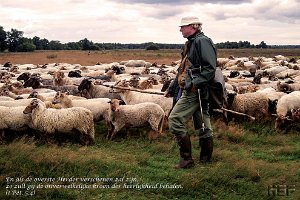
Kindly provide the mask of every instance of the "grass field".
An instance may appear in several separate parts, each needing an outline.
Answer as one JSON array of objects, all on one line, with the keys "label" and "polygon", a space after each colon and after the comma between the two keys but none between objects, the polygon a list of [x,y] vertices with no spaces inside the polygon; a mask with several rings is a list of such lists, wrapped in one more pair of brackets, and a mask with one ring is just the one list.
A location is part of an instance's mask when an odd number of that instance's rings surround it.
[{"label": "grass field", "polygon": [[[91,51],[90,56],[87,51],[39,51],[28,53],[0,53],[0,63],[3,64],[9,61],[14,64],[34,64],[57,63],[65,63],[87,65],[94,65],[98,62],[103,63],[119,62],[124,60],[135,59],[141,59],[152,63],[156,62],[159,64],[165,64],[170,65],[172,61],[180,60],[180,50],[161,50],[157,51],[135,50],[108,50],[106,51]],[[300,49],[219,49],[218,52],[218,57],[227,57],[231,55],[236,57],[251,56],[259,56],[272,57],[276,55],[282,55],[290,57],[295,57],[300,58]]]},{"label": "grass field", "polygon": [[[0,146],[0,199],[127,199],[131,200],[142,199],[218,199],[222,200],[283,199],[300,199],[300,142],[299,126],[287,132],[277,132],[274,128],[274,122],[257,123],[249,122],[227,125],[215,118],[213,124],[215,141],[214,162],[208,165],[199,165],[199,155],[198,138],[190,123],[188,125],[192,140],[193,156],[197,164],[194,168],[185,170],[174,170],[173,166],[178,160],[178,147],[172,136],[168,133],[164,136],[154,141],[149,141],[145,134],[146,130],[142,128],[131,129],[128,136],[125,130],[121,131],[113,141],[107,141],[105,138],[107,130],[103,122],[96,125],[96,146],[82,146],[72,139],[56,141],[53,145],[45,145],[42,140],[38,140],[28,137],[15,137]],[[70,51],[58,52],[44,52],[5,54],[0,54],[0,64],[9,61],[13,63],[33,63],[40,64],[54,62],[79,63],[83,65],[92,65],[96,62],[111,63],[109,62],[133,59],[144,59],[151,62],[166,63],[179,59],[178,50],[164,52],[160,51],[156,52],[140,51],[92,52],[89,57],[86,52],[74,52]],[[235,51],[229,52],[224,52],[224,55],[237,55]],[[300,56],[291,53],[285,56]],[[282,53],[277,52],[273,54],[284,54],[282,49]],[[57,55],[52,58],[48,55]]]}]

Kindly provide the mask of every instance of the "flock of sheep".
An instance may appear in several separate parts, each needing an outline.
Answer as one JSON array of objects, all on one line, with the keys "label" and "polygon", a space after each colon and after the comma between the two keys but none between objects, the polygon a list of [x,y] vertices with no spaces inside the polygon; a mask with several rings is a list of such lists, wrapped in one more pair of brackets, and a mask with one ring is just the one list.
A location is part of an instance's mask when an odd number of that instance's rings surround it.
[{"label": "flock of sheep", "polygon": [[[148,138],[155,138],[162,135],[167,125],[168,116],[172,108],[172,98],[163,97],[163,92],[175,77],[180,60],[173,62],[169,65],[152,63],[141,60],[130,60],[105,64],[98,63],[93,66],[82,66],[78,64],[58,63],[53,63],[41,65],[27,64],[13,64],[9,62],[0,65],[0,111],[1,115],[0,122],[0,128],[2,132],[2,139],[4,139],[8,131],[35,131],[40,133],[48,143],[53,133],[79,133],[82,144],[95,144],[95,123],[104,120],[108,130],[107,138],[112,139],[122,128],[130,126],[135,127],[146,125],[150,126],[152,131]],[[232,56],[228,58],[218,58],[218,65],[222,70],[226,83],[228,109],[255,117],[256,120],[275,120],[275,128],[281,129],[300,121],[300,60],[279,55],[272,58],[258,57],[246,57],[236,58]],[[228,113],[228,120],[238,120],[242,118],[238,115]]]}]

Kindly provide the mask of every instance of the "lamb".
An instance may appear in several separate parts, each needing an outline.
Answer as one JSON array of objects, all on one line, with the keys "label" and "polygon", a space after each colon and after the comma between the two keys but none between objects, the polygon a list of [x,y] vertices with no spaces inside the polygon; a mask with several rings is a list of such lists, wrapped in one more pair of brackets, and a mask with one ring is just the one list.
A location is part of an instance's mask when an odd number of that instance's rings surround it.
[{"label": "lamb", "polygon": [[[149,102],[132,105],[119,105],[120,100],[116,99],[113,99],[109,102],[111,106],[111,122],[114,128],[106,137],[112,139],[118,131],[122,129],[125,126],[137,127],[142,126],[149,123],[152,129],[155,133],[154,138],[162,135],[162,130],[164,119],[165,114],[162,108],[157,104]],[[150,133],[147,137],[151,138]]]},{"label": "lamb", "polygon": [[278,100],[277,107],[276,112],[277,110],[277,116],[275,124],[275,128],[277,129],[281,129],[283,125],[287,122],[288,118],[288,114],[290,113],[292,109],[299,109],[300,107],[300,91],[295,91],[293,92],[292,92],[283,96]]},{"label": "lamb", "polygon": [[38,99],[33,99],[27,107],[23,111],[24,114],[28,114],[31,113],[31,120],[33,128],[42,132],[43,132],[47,142],[49,141],[49,136],[57,131],[58,132],[68,133],[72,133],[74,130],[79,131],[81,141],[85,144],[93,144],[95,141],[95,134],[93,118],[93,114],[88,110],[84,108],[77,107],[62,109],[58,109],[46,108],[45,103]]},{"label": "lamb", "polygon": [[86,98],[107,98],[112,99],[116,98],[117,99],[121,99],[120,95],[115,93],[112,93],[109,87],[108,87],[101,85],[94,85],[90,79],[84,79],[78,87],[78,89],[81,93],[84,91],[86,92],[85,95]]}]

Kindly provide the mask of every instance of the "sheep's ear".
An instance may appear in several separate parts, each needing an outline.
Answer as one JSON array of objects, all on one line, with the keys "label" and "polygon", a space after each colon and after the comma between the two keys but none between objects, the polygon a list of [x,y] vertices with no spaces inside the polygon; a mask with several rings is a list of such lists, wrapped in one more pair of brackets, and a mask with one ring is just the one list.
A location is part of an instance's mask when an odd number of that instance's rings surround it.
[{"label": "sheep's ear", "polygon": [[119,100],[119,105],[126,105],[126,104],[123,100]]}]

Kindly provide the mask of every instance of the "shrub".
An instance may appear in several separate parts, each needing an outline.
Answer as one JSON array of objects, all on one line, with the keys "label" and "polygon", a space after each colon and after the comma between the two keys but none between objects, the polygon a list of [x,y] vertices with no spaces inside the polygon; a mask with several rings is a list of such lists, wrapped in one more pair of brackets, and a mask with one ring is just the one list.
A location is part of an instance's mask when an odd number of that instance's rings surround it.
[{"label": "shrub", "polygon": [[57,58],[57,54],[49,54],[51,55],[47,55],[48,60],[49,59],[52,59]]},{"label": "shrub", "polygon": [[36,46],[32,43],[24,43],[20,44],[17,48],[17,51],[24,52],[33,52],[36,48]]},{"label": "shrub", "polygon": [[156,45],[153,44],[148,46],[147,45],[146,50],[159,50],[159,47]]}]

